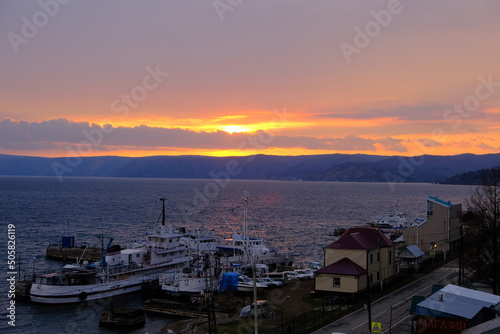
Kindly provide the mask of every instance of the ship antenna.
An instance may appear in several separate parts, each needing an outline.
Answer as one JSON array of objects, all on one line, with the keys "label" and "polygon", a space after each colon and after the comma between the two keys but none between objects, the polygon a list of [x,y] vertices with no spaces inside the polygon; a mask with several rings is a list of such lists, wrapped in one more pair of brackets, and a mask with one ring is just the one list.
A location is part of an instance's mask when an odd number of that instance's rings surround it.
[{"label": "ship antenna", "polygon": [[166,198],[160,198],[160,199],[162,202],[163,207],[162,208],[162,226],[165,226],[165,204]]}]

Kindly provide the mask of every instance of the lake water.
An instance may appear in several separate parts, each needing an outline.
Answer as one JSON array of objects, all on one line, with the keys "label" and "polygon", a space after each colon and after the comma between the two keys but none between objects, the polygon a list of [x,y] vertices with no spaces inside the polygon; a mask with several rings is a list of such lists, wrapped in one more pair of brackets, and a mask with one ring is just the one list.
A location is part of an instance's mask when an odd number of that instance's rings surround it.
[{"label": "lake water", "polygon": [[[411,218],[424,217],[426,210],[426,196],[431,195],[466,207],[466,200],[471,194],[471,186],[424,184],[414,184],[358,183],[327,182],[162,179],[96,178],[65,178],[61,181],[51,177],[0,177],[0,241],[5,260],[1,261],[3,276],[0,285],[1,314],[0,333],[114,333],[99,328],[98,321],[101,311],[112,304],[137,308],[144,304],[139,295],[124,296],[91,304],[71,305],[38,305],[20,301],[16,302],[16,327],[9,326],[6,309],[8,305],[7,224],[15,224],[16,254],[20,255],[23,275],[60,268],[62,263],[46,260],[44,256],[47,244],[59,242],[62,235],[74,235],[78,244],[85,242],[101,246],[99,236],[114,237],[115,243],[126,246],[145,237],[146,232],[158,219],[161,209],[161,198],[166,198],[167,221],[173,225],[214,230],[220,237],[229,237],[233,231],[242,232],[244,192],[248,192],[249,204],[248,222],[254,235],[264,238],[271,247],[277,250],[292,250],[296,256],[296,263],[322,260],[322,248],[332,241],[328,234],[338,227],[364,226],[374,215],[381,215],[398,209],[407,212]],[[155,333],[174,319],[148,315],[146,327],[130,333]]]}]

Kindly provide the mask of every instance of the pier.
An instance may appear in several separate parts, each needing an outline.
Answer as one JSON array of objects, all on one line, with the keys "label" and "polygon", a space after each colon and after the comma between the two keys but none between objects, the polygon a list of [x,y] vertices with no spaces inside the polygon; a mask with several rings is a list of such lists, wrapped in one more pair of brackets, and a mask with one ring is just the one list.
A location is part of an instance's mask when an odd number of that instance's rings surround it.
[{"label": "pier", "polygon": [[74,236],[62,236],[60,242],[51,244],[46,248],[46,258],[51,259],[63,261],[69,261],[76,260],[76,262],[82,261],[95,262],[100,260],[103,252],[103,244],[101,247],[97,247],[97,245],[91,246],[87,244],[76,245]]},{"label": "pier", "polygon": [[95,247],[87,247],[83,246],[77,247],[62,247],[61,244],[50,244],[46,250],[46,258],[51,259],[64,261],[75,260],[79,259],[84,261],[95,262],[100,260],[102,253],[102,249]]}]

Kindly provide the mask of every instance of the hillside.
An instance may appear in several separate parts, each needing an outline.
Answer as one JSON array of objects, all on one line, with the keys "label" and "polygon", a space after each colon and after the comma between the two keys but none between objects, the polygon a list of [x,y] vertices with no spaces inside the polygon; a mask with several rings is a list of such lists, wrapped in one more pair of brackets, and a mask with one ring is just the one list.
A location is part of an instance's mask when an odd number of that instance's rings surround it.
[{"label": "hillside", "polygon": [[384,182],[394,180],[397,182],[426,182],[435,183],[449,178],[454,175],[492,166],[500,163],[500,154],[479,155],[467,154],[452,156],[438,156],[426,155],[415,157],[387,157],[371,162],[348,162],[339,164],[318,173],[311,175],[310,179],[315,180],[330,181]]},{"label": "hillside", "polygon": [[217,178],[277,180],[351,181],[364,182],[428,182],[433,183],[445,180],[457,174],[465,173],[500,165],[500,154],[477,155],[467,154],[452,156],[436,156],[426,155],[415,157],[380,156],[357,154],[353,155],[341,154],[326,155],[284,156],[259,155],[239,157],[177,156],[158,156],[134,158],[112,156],[92,157],[49,158],[6,155],[0,155],[0,175],[48,176],[123,177],[178,178],[210,179]]},{"label": "hillside", "polygon": [[488,181],[493,179],[493,173],[500,173],[500,166],[488,169],[483,169],[455,175],[438,183],[445,184],[451,184],[474,185],[481,185]]}]

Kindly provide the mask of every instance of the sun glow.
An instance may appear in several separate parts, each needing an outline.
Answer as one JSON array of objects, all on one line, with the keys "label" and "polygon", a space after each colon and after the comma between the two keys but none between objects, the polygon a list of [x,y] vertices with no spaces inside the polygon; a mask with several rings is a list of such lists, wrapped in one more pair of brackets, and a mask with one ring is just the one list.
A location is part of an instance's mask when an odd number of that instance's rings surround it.
[{"label": "sun glow", "polygon": [[222,130],[231,134],[234,133],[249,132],[250,130],[250,128],[245,126],[237,125],[228,125],[222,127]]}]

